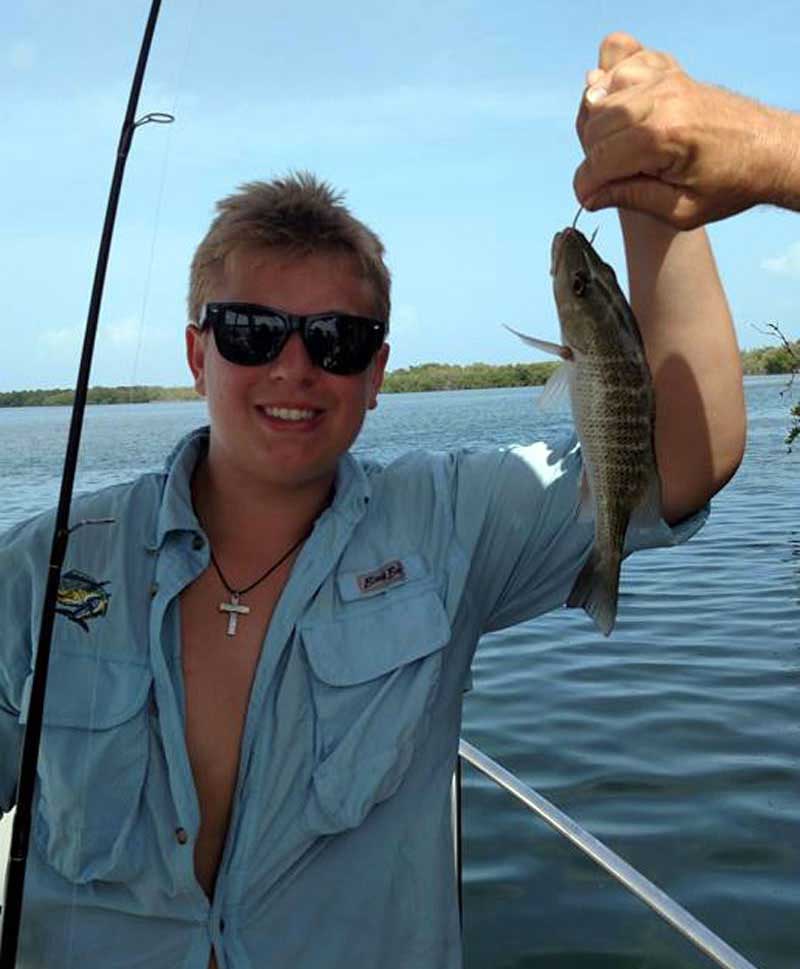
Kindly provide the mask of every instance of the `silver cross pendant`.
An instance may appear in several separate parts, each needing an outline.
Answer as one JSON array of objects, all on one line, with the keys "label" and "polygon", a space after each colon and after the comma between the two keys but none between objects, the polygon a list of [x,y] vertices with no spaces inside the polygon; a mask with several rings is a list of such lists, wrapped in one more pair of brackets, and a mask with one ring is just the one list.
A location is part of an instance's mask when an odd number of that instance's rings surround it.
[{"label": "silver cross pendant", "polygon": [[219,604],[219,611],[228,613],[227,636],[236,636],[238,619],[239,615],[244,615],[249,614],[251,608],[239,604],[239,595],[233,591],[231,594],[231,603],[224,602]]}]

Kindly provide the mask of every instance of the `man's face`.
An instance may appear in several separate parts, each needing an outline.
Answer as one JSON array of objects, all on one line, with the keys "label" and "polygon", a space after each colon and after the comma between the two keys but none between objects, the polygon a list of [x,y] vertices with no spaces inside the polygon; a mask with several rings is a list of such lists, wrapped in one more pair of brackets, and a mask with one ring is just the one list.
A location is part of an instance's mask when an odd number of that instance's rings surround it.
[{"label": "man's face", "polygon": [[[240,366],[226,361],[218,352],[212,331],[187,327],[187,355],[197,391],[207,397],[211,423],[210,461],[218,472],[289,488],[319,483],[322,487],[332,483],[338,458],[352,445],[362,425],[367,409],[375,407],[390,348],[384,343],[364,373],[346,376],[330,374],[312,363],[298,333],[293,333],[277,359],[261,366]],[[277,249],[235,251],[227,262],[224,277],[209,299],[257,303],[300,315],[335,310],[357,315],[375,317],[375,295],[369,283],[360,275],[355,257],[345,253],[322,253],[298,257]],[[299,411],[306,412],[301,420],[288,419]],[[281,416],[278,410],[295,412]]]}]

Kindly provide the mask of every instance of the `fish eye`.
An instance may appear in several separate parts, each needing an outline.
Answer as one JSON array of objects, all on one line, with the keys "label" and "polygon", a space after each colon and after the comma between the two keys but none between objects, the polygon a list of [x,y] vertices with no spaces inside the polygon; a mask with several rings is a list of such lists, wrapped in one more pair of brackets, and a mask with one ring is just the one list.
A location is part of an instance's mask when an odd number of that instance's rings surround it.
[{"label": "fish eye", "polygon": [[588,276],[584,270],[578,270],[573,274],[572,283],[572,290],[574,294],[579,297],[584,295],[588,282]]}]

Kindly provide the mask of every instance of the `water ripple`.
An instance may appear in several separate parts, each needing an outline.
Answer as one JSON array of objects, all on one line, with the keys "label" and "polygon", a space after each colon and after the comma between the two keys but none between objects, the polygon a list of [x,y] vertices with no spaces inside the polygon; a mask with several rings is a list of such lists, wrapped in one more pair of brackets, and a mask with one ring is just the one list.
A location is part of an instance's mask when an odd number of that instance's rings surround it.
[{"label": "water ripple", "polygon": [[[713,505],[709,524],[685,547],[641,553],[624,562],[618,628],[608,641],[598,634],[583,613],[566,610],[483,638],[474,665],[475,688],[465,700],[464,734],[584,824],[764,969],[796,969],[800,947],[800,787],[800,531],[797,519],[800,450],[785,454],[786,401],[779,397],[780,378],[747,381],[749,441],[742,469]],[[701,969],[709,963],[588,861],[500,790],[464,768],[465,940],[467,969]],[[536,393],[525,389],[386,396],[369,416],[356,451],[386,460],[415,447],[491,446],[565,432],[564,416],[544,417],[531,406]],[[143,470],[157,468],[177,437],[206,420],[203,404],[91,407],[77,486],[84,490],[127,479]],[[68,417],[67,409],[0,411],[0,529],[55,502]]]}]

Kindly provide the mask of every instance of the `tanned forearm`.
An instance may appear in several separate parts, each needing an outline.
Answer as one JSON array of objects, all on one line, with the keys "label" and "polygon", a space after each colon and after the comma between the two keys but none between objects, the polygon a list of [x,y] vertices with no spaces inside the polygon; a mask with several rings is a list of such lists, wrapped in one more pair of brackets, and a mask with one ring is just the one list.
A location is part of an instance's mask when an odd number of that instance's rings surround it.
[{"label": "tanned forearm", "polygon": [[767,181],[763,201],[785,208],[800,211],[800,114],[771,108],[762,108],[764,120],[762,127],[761,145]]},{"label": "tanned forearm", "polygon": [[656,408],[655,450],[662,484],[662,511],[666,521],[677,522],[698,509],[733,476],[742,458],[746,426],[740,358],[732,320],[704,229],[681,233],[646,215],[621,211],[620,216],[625,241],[632,307],[638,320],[655,386]]}]

